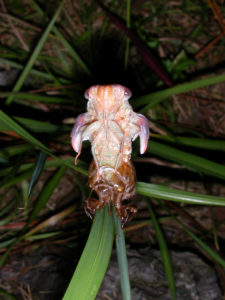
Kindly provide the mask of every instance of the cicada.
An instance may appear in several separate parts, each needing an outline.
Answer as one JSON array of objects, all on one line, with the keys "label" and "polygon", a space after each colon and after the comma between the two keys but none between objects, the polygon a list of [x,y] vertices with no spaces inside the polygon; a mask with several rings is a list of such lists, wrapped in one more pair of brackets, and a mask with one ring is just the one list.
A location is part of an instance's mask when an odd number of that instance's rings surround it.
[{"label": "cicada", "polygon": [[[89,168],[89,186],[91,190],[91,194],[85,202],[85,210],[87,215],[91,218],[95,215],[96,211],[101,209],[107,203],[114,206],[115,210],[123,225],[137,212],[136,208],[132,206],[124,204],[125,200],[132,198],[135,194],[136,190],[135,186],[136,180],[136,176],[135,169],[131,161],[132,143],[137,137],[140,137],[140,153],[143,154],[146,150],[149,137],[149,128],[147,119],[142,115],[134,112],[128,101],[131,96],[131,91],[127,88],[117,83],[112,85],[95,85],[86,90],[85,97],[88,100],[87,105],[87,112],[80,115],[77,118],[71,134],[72,146],[77,153],[75,160],[75,165],[82,149],[82,141],[90,140],[93,160]],[[98,196],[98,199],[92,198],[91,195],[94,190]]]}]

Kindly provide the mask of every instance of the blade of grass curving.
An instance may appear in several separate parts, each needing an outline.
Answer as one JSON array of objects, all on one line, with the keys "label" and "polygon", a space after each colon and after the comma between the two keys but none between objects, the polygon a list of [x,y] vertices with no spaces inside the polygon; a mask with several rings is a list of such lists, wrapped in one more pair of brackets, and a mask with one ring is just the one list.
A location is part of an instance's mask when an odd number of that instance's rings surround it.
[{"label": "blade of grass curving", "polygon": [[[14,92],[18,92],[21,88],[24,83],[24,82],[33,66],[45,42],[61,10],[65,0],[62,0],[62,1],[57,10],[46,29],[45,30],[42,35],[39,41],[33,51],[27,63],[17,81],[12,91]],[[6,103],[8,105],[13,101],[14,97],[13,95],[12,95],[7,98]]]},{"label": "blade of grass curving", "polygon": [[48,182],[44,187],[40,195],[36,204],[35,205],[29,220],[28,224],[30,224],[36,217],[46,204],[59,182],[66,170],[66,166],[62,165],[58,170],[50,179]]},{"label": "blade of grass curving", "polygon": [[140,107],[144,105],[146,105],[141,111],[141,112],[145,112],[149,109],[155,106],[172,95],[176,95],[189,92],[190,91],[208,86],[225,81],[225,74],[221,74],[223,75],[218,75],[186,83],[178,85],[177,86],[166,89],[142,96],[134,99],[130,101],[132,105],[135,109]]},{"label": "blade of grass curving", "polygon": [[[74,159],[72,158],[63,158],[65,159],[55,158],[53,155],[54,159],[48,159],[45,164],[45,168],[58,167],[62,165],[65,165],[71,168],[72,169],[77,171],[82,174],[86,176],[88,175],[88,171],[87,170],[80,167],[75,167],[74,164]],[[18,170],[18,171],[20,174],[31,169],[32,169],[31,172],[33,172],[34,163],[28,163],[24,164],[21,164]],[[13,169],[13,167],[10,167],[0,170],[0,176],[4,176],[4,177],[11,173]]]},{"label": "blade of grass curving", "polygon": [[[25,67],[23,65],[18,63],[11,60],[6,59],[4,58],[0,58],[0,63],[10,66],[17,69],[21,70]],[[31,68],[30,73],[33,75],[35,75],[42,78],[47,80],[51,80],[51,77],[46,73],[38,70],[32,69]]]},{"label": "blade of grass curving", "polygon": [[48,154],[52,155],[51,154],[50,150],[44,145],[36,139],[31,135],[24,129],[11,118],[5,113],[2,111],[0,111],[0,124],[3,123],[3,125],[7,126],[9,129],[13,131],[27,141],[35,146],[39,147],[41,149]]},{"label": "blade of grass curving", "polygon": [[73,104],[76,102],[73,100],[52,96],[48,96],[40,94],[27,93],[19,92],[0,92],[0,97],[7,97],[12,95],[16,98],[24,100],[35,101],[47,103],[66,104]]},{"label": "blade of grass curving", "polygon": [[215,150],[221,151],[225,151],[225,141],[223,140],[214,139],[210,139],[194,137],[188,137],[176,136],[176,138],[174,138],[168,135],[167,136],[163,135],[154,135],[154,138],[167,141],[178,144],[181,144],[187,146],[199,148],[217,151]]},{"label": "blade of grass curving", "polygon": [[215,196],[205,195],[179,190],[161,185],[141,182],[137,182],[137,192],[141,195],[152,197],[158,199],[168,200],[176,202],[191,204],[201,205],[220,206],[225,206],[225,198]]},{"label": "blade of grass curving", "polygon": [[115,211],[114,206],[113,209],[112,207],[115,230],[115,239],[117,255],[118,262],[120,274],[120,278],[122,294],[123,300],[131,300],[131,291],[129,277],[128,269],[128,265],[126,251],[126,247],[124,233],[121,227],[121,223]]},{"label": "blade of grass curving", "polygon": [[[131,0],[126,0],[126,27],[129,28],[130,28],[131,11]],[[126,38],[125,52],[124,63],[124,68],[126,69],[128,65],[129,55],[130,46],[130,42],[129,38]]]},{"label": "blade of grass curving", "polygon": [[210,207],[210,214],[212,226],[211,231],[213,236],[215,249],[218,251],[219,249],[219,243],[218,238],[216,225],[214,211],[212,207]]},{"label": "blade of grass curving", "polygon": [[23,234],[27,229],[29,225],[36,217],[40,211],[45,205],[53,192],[59,181],[63,175],[66,169],[66,166],[62,165],[55,174],[51,177],[49,181],[45,186],[41,193],[39,198],[33,210],[29,220],[21,233],[14,241],[13,239],[11,244],[8,248],[3,254],[0,259],[0,268],[2,267],[11,251],[15,245],[23,239]]},{"label": "blade of grass curving", "polygon": [[19,182],[24,181],[22,180],[26,179],[32,175],[33,171],[32,169],[31,169],[27,171],[18,175],[19,176],[14,176],[13,178],[7,179],[9,178],[4,178],[4,179],[0,184],[0,188],[6,188],[14,185]]},{"label": "blade of grass curving", "polygon": [[44,144],[40,142],[30,134],[23,128],[18,124],[15,121],[2,111],[0,109],[0,127],[2,123],[5,126],[10,129],[17,134],[30,143],[39,148],[44,152],[49,155],[60,161],[68,167],[73,169],[85,175],[87,175],[87,171],[79,167],[75,166],[71,159],[62,159],[57,157],[52,153],[50,149],[47,148]]},{"label": "blade of grass curving", "polygon": [[151,153],[164,158],[171,160],[175,162],[186,166],[193,170],[214,176],[223,179],[225,179],[225,166],[193,154],[185,152],[176,148],[159,143],[155,141],[151,141],[148,148]]},{"label": "blade of grass curving", "polygon": [[113,242],[114,234],[112,216],[109,216],[109,209],[107,204],[104,208],[97,212],[86,244],[81,257],[65,294],[63,300],[79,299],[80,300],[94,300],[102,281],[108,265],[111,254]]},{"label": "blade of grass curving", "polygon": [[30,236],[25,238],[25,239],[30,241],[39,240],[48,239],[52,237],[59,236],[57,235],[62,235],[63,233],[63,231],[53,231],[55,232],[50,232],[42,233]]},{"label": "blade of grass curving", "polygon": [[42,151],[41,151],[37,160],[37,162],[35,166],[35,168],[32,175],[28,189],[28,197],[30,197],[31,192],[33,188],[37,182],[39,178],[44,167],[47,156],[45,155],[47,154]]},{"label": "blade of grass curving", "polygon": [[[55,34],[61,41],[64,46],[68,51],[73,59],[79,64],[88,75],[91,75],[91,73],[89,69],[85,63],[81,58],[77,52],[75,50],[65,38],[62,33],[58,30],[56,26],[54,25],[52,29]],[[41,16],[45,16],[45,13],[37,3],[35,0],[30,0],[31,3],[35,8]]]},{"label": "blade of grass curving", "polygon": [[15,145],[7,147],[1,149],[0,153],[1,155],[10,156],[10,157],[16,155],[21,154],[21,153],[29,151],[32,147],[33,146],[25,144],[21,144],[19,145]]},{"label": "blade of grass curving", "polygon": [[59,126],[50,123],[32,119],[20,117],[13,117],[15,120],[26,128],[33,132],[40,133],[42,132],[47,133],[52,133],[57,131],[58,129],[59,131]]},{"label": "blade of grass curving", "polygon": [[225,268],[225,260],[223,259],[212,249],[204,242],[198,237],[185,225],[184,225],[182,221],[181,221],[171,213],[170,209],[162,202],[163,201],[158,200],[157,201],[165,210],[169,212],[169,213],[176,221],[191,237],[205,252],[217,262],[224,268]]},{"label": "blade of grass curving", "polygon": [[113,13],[105,6],[100,2],[100,1],[96,0],[95,1],[102,9],[118,29],[126,34],[135,45],[146,64],[160,77],[163,82],[169,86],[173,85],[171,80],[166,72],[164,68],[161,64],[152,53],[150,50],[146,45],[133,31],[126,27],[124,23],[118,16]]},{"label": "blade of grass curving", "polygon": [[48,227],[53,226],[58,223],[58,222],[66,217],[74,211],[75,211],[76,206],[75,205],[71,205],[73,206],[68,207],[62,211],[56,214],[45,220],[33,228],[25,234],[24,233],[23,239],[31,236],[32,235],[36,234],[36,233],[41,231]]},{"label": "blade of grass curving", "polygon": [[146,199],[147,204],[148,208],[152,221],[156,236],[160,249],[162,259],[164,266],[165,272],[168,282],[171,298],[174,300],[176,299],[176,290],[174,276],[172,265],[171,258],[167,245],[166,241],[163,234],[156,217],[149,200]]}]

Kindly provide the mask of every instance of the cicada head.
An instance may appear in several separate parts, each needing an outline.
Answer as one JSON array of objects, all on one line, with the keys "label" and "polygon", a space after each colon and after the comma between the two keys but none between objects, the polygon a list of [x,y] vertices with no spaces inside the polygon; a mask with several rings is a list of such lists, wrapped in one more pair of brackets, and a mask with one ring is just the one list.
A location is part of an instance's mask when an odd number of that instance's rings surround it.
[{"label": "cicada head", "polygon": [[110,116],[110,120],[113,116],[113,115],[124,102],[128,100],[131,96],[131,91],[127,88],[123,86],[118,84],[113,84],[115,85],[97,85],[93,86],[86,90],[85,94],[85,98],[92,102],[96,112],[98,113],[98,117],[103,118]]}]

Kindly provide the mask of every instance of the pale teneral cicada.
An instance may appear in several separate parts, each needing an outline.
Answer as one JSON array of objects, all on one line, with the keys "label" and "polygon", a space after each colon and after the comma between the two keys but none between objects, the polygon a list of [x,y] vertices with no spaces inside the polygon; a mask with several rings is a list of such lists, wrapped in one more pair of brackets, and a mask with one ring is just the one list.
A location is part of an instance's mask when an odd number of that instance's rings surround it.
[{"label": "pale teneral cicada", "polygon": [[134,207],[124,204],[124,201],[129,199],[135,195],[135,184],[136,178],[135,169],[130,159],[132,150],[131,144],[139,135],[140,139],[140,153],[143,154],[146,150],[149,137],[149,128],[147,119],[142,115],[134,112],[128,101],[131,96],[131,91],[127,88],[117,84],[112,85],[96,85],[89,88],[85,93],[85,97],[88,101],[87,106],[87,112],[79,115],[73,128],[71,135],[73,149],[78,153],[75,159],[75,164],[81,152],[82,145],[82,141],[89,140],[91,144],[93,159],[89,169],[89,186],[92,192],[95,191],[98,196],[98,200],[90,197],[85,201],[85,210],[87,215],[92,218],[95,214],[96,210],[100,210],[106,203],[113,205],[123,226],[138,210]]}]

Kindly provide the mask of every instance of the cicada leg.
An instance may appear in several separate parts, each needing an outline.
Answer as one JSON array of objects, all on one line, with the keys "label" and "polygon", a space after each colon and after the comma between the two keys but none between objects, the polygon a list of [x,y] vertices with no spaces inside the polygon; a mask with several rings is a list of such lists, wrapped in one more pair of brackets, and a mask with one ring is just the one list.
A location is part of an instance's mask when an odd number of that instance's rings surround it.
[{"label": "cicada leg", "polygon": [[146,151],[148,143],[149,135],[149,128],[148,121],[145,116],[141,114],[133,113],[132,116],[131,122],[137,126],[139,127],[139,131],[134,135],[132,140],[134,141],[139,135],[140,137],[140,153],[142,154]]},{"label": "cicada leg", "polygon": [[121,204],[121,200],[116,200],[119,201],[115,204],[114,205],[118,217],[121,221],[122,228],[124,227],[126,223],[132,219],[136,214],[137,212],[137,208],[133,206],[127,205],[123,205]]}]

